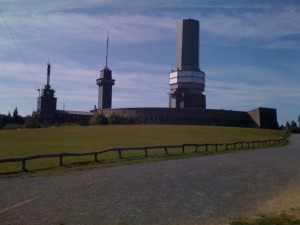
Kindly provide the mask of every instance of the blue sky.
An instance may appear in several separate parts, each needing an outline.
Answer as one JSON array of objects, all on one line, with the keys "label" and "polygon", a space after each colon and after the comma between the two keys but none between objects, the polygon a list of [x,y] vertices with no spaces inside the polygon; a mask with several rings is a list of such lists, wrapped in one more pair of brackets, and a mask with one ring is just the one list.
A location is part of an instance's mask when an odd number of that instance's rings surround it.
[{"label": "blue sky", "polygon": [[135,0],[0,0],[0,113],[5,114],[17,107],[21,115],[31,114],[36,108],[37,89],[45,86],[47,62],[52,63],[51,85],[56,91],[58,109],[85,111],[92,109],[97,102],[98,87],[95,82],[105,63],[105,54],[107,30],[111,31],[108,64],[116,81],[113,91],[113,108],[128,107],[168,107],[168,84],[169,72],[176,67],[176,50],[177,24],[180,19],[191,18],[200,20],[200,67],[206,74],[206,84],[207,108],[247,111],[259,107],[269,107],[277,109],[279,123],[284,125],[286,121],[297,120],[300,110],[300,1],[257,1],[159,0],[142,1]]}]

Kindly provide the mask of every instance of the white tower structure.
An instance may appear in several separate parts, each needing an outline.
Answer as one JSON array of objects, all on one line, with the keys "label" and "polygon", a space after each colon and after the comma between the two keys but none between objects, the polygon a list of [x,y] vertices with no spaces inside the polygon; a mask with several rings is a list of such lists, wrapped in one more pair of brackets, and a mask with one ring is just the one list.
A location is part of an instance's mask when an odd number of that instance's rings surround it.
[{"label": "white tower structure", "polygon": [[203,94],[205,87],[205,73],[199,69],[199,21],[191,19],[186,19],[179,22],[178,28],[177,49],[177,55],[176,70],[171,71],[170,76],[169,83],[170,87],[169,98],[169,108],[206,108],[206,98]]}]

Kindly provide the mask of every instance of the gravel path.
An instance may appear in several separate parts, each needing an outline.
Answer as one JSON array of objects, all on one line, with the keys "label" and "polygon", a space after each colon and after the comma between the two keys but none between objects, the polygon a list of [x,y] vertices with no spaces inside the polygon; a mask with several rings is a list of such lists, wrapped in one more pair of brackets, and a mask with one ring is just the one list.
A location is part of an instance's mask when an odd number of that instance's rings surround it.
[{"label": "gravel path", "polygon": [[[254,150],[204,157],[197,157],[178,160],[100,169],[95,169],[87,171],[78,171],[56,176],[46,177],[32,177],[0,178],[0,224],[23,225],[39,224],[48,225],[73,225],[77,224],[92,225],[102,224],[117,225],[166,224],[205,224],[214,223],[212,219],[224,221],[224,218],[256,214],[261,206],[271,201],[290,187],[300,183],[300,135],[293,135],[290,140],[292,144],[288,146],[270,149]],[[300,206],[300,202],[295,202]]]}]

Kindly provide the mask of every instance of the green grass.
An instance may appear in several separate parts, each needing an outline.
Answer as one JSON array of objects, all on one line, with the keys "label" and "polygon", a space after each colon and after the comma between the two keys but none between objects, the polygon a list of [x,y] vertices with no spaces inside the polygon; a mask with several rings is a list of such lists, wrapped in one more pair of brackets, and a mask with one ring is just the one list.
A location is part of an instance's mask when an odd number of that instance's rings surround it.
[{"label": "green grass", "polygon": [[[118,147],[132,147],[162,145],[179,145],[187,143],[195,143],[199,144],[206,143],[226,143],[240,141],[246,141],[270,139],[277,139],[283,132],[276,130],[225,127],[205,126],[188,126],[166,125],[113,125],[111,126],[80,126],[56,127],[37,129],[0,130],[0,159],[6,158],[30,156],[32,155],[58,153],[66,152],[77,153],[98,151]],[[57,159],[45,159],[29,161],[28,166],[29,169],[35,169],[53,167],[57,167],[58,164]],[[5,163],[0,166],[0,173],[12,172],[20,170],[20,163]],[[117,153],[108,153],[100,157],[103,159],[112,160],[117,158]],[[131,155],[143,157],[143,153],[129,152],[124,155],[129,158]],[[73,163],[79,160],[69,156],[65,161],[67,163]],[[163,151],[155,150],[155,153],[149,152],[151,156],[163,155]],[[81,157],[79,161],[91,161],[93,157]],[[178,150],[174,150],[174,155],[181,152]]]}]

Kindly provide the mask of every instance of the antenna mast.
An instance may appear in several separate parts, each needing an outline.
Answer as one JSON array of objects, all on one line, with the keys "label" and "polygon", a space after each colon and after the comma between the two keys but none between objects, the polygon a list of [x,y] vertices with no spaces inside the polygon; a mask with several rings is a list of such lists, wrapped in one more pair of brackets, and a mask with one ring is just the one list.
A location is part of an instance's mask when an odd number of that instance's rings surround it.
[{"label": "antenna mast", "polygon": [[51,65],[48,61],[47,66],[47,82],[46,86],[49,87],[50,87],[50,75],[51,69]]},{"label": "antenna mast", "polygon": [[109,40],[109,29],[108,32],[107,37],[106,50],[106,61],[105,68],[107,68],[108,54]]}]

